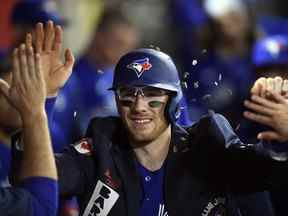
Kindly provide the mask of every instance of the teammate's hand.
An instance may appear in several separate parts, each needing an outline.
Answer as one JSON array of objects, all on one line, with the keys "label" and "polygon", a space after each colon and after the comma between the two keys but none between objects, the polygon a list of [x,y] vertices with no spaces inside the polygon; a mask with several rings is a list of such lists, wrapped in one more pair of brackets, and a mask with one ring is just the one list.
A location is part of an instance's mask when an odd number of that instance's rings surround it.
[{"label": "teammate's hand", "polygon": [[259,95],[257,96],[269,98],[270,91],[275,93],[280,94],[286,97],[288,96],[288,80],[284,80],[280,77],[271,78],[267,78],[261,77],[256,81],[251,89],[251,94],[254,95]]},{"label": "teammate's hand", "polygon": [[288,142],[288,100],[278,92],[274,91],[268,91],[269,97],[271,99],[264,98],[257,95],[252,95],[251,101],[245,100],[244,105],[252,111],[244,111],[244,116],[248,119],[261,124],[269,126],[274,130],[269,131],[265,131],[258,134],[257,138],[259,139],[272,140],[276,140],[280,142]]},{"label": "teammate's hand", "polygon": [[32,46],[27,46],[21,43],[20,48],[14,50],[12,58],[13,58],[13,72],[11,85],[2,79],[0,79],[0,90],[14,108],[18,110],[24,123],[27,120],[32,120],[34,116],[44,115],[42,114],[45,113],[45,109],[46,87],[43,74],[41,68],[41,62],[40,55],[34,53]]},{"label": "teammate's hand", "polygon": [[[48,21],[45,26],[45,30],[42,23],[38,23],[36,24],[34,44],[35,45],[36,53],[40,54],[42,64],[42,68],[45,78],[47,89],[47,97],[53,97],[57,95],[60,88],[64,86],[65,82],[67,81],[71,74],[74,61],[74,57],[70,49],[65,49],[65,62],[61,61],[63,29],[59,25],[55,26],[52,21]],[[32,36],[29,32],[26,37],[26,46],[32,46]]]}]

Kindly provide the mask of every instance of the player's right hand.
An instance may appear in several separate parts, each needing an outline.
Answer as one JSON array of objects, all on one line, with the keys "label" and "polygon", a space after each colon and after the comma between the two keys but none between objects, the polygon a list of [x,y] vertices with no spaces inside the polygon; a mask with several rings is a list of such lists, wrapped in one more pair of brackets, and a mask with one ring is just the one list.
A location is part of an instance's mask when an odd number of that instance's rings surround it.
[{"label": "player's right hand", "polygon": [[42,23],[37,23],[35,29],[35,38],[32,38],[32,34],[28,33],[26,36],[26,46],[32,46],[33,42],[35,47],[36,52],[40,54],[42,65],[42,69],[44,74],[47,90],[47,97],[52,97],[57,96],[59,89],[62,88],[70,76],[74,62],[74,57],[70,49],[66,49],[64,57],[65,61],[63,62],[61,58],[61,55],[63,47],[63,31],[60,25],[54,26],[53,21],[48,21],[44,27]]}]

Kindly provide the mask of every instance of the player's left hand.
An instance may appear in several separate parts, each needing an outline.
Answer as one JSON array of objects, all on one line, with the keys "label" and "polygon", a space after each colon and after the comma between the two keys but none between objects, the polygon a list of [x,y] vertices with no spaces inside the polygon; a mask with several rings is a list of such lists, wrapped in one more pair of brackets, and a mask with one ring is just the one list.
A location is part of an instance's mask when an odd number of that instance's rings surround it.
[{"label": "player's left hand", "polygon": [[288,142],[288,100],[278,92],[274,91],[268,91],[269,99],[261,97],[258,95],[252,95],[250,101],[246,100],[244,104],[247,108],[252,110],[244,112],[244,116],[248,119],[255,122],[268,126],[270,126],[272,130],[262,132],[258,134],[257,138],[267,140],[275,140],[281,142]]},{"label": "player's left hand", "polygon": [[[55,26],[52,21],[48,21],[45,26],[45,30],[42,23],[37,23],[35,29],[35,37],[34,42],[36,53],[40,54],[41,61],[41,65],[45,78],[47,90],[47,97],[52,97],[57,96],[59,89],[64,86],[71,74],[74,61],[74,57],[70,49],[65,49],[65,62],[61,61],[62,46],[63,30],[59,25]],[[26,36],[26,46],[28,47],[32,45],[32,36],[29,32]]]},{"label": "player's left hand", "polygon": [[13,55],[13,72],[11,85],[2,79],[0,79],[0,91],[6,98],[13,107],[18,110],[24,123],[22,124],[35,120],[34,117],[42,116],[45,111],[44,107],[46,95],[46,87],[44,79],[43,72],[41,66],[41,60],[39,54],[34,53],[32,46],[25,46],[25,44],[21,44],[21,46],[15,49]]}]

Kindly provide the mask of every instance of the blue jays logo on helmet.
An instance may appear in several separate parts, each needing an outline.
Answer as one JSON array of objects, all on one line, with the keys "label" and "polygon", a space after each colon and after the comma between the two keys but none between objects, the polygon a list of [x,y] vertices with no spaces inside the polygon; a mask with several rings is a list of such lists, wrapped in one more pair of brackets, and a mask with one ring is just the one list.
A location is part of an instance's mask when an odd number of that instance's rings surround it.
[{"label": "blue jays logo on helmet", "polygon": [[149,58],[146,58],[142,59],[136,60],[131,63],[128,66],[127,64],[127,68],[131,69],[136,73],[138,78],[140,78],[142,74],[146,71],[150,70],[150,69],[152,66],[153,65],[149,63]]}]

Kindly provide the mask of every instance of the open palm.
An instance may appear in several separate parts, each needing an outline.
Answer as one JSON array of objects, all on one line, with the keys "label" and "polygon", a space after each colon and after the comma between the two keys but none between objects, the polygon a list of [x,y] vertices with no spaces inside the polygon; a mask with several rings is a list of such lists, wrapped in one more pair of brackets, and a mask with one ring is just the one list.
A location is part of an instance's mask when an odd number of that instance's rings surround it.
[{"label": "open palm", "polygon": [[[71,75],[72,69],[74,62],[74,58],[72,53],[70,49],[65,49],[65,61],[63,62],[61,58],[62,48],[62,42],[63,32],[60,26],[55,26],[51,20],[46,23],[45,30],[42,23],[38,23],[36,26],[35,37],[34,41],[36,52],[40,54],[42,64],[42,68],[45,78],[47,90],[47,96],[49,97],[56,96],[59,90],[65,83]],[[27,33],[26,42],[27,46],[32,45],[32,35]]]}]

